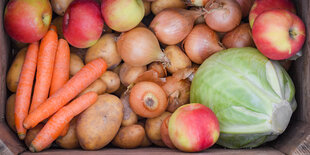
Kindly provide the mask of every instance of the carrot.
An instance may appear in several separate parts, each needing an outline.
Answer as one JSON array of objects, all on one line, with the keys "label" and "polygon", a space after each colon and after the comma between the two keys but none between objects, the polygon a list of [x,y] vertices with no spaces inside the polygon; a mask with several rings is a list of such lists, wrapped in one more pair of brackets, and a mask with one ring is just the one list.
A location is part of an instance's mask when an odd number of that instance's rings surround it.
[{"label": "carrot", "polygon": [[107,64],[102,58],[98,58],[86,64],[78,73],[77,73],[61,88],[57,91],[35,110],[26,117],[23,124],[26,129],[28,129],[36,126],[38,123],[47,118],[53,114],[58,110],[65,105],[93,82],[101,76],[107,68]]},{"label": "carrot", "polygon": [[66,106],[65,106],[58,111],[55,115],[53,115],[41,130],[34,139],[28,149],[32,152],[37,152],[41,151],[54,141],[55,139],[59,137],[66,125],[67,124],[77,115],[82,112],[86,109],[91,105],[97,101],[98,95],[94,92],[90,92],[81,96],[74,100]]},{"label": "carrot", "polygon": [[30,103],[33,84],[36,69],[38,53],[39,49],[39,42],[35,42],[30,44],[27,50],[27,51],[24,63],[22,67],[22,68],[17,89],[15,104],[15,110],[14,114],[16,127],[19,138],[23,140],[25,138],[26,134],[26,130],[23,126],[23,122],[26,117],[28,114],[29,107]]},{"label": "carrot", "polygon": [[66,123],[68,124],[65,124],[65,126],[60,135],[61,137],[62,135],[62,137],[66,135],[69,129],[70,125],[70,123]]},{"label": "carrot", "polygon": [[46,100],[48,97],[49,90],[50,88],[53,71],[58,41],[58,38],[57,33],[52,26],[47,33],[43,38],[41,41],[40,46],[38,58],[36,81],[32,100],[30,108],[30,113]]},{"label": "carrot", "polygon": [[56,55],[54,67],[51,84],[50,92],[50,96],[53,94],[66,83],[69,79],[69,75],[70,59],[70,49],[68,44],[66,40],[62,39],[59,39]]}]

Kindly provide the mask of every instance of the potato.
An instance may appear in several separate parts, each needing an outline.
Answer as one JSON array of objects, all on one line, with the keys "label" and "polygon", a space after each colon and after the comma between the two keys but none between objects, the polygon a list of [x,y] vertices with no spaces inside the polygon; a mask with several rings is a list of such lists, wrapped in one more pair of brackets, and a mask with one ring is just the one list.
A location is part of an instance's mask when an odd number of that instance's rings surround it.
[{"label": "potato", "polygon": [[100,57],[104,59],[105,60],[107,64],[109,69],[113,69],[114,68],[121,62],[121,58],[117,51],[116,40],[116,35],[112,33],[108,33],[106,34],[105,34],[97,41],[95,45],[91,46],[88,50],[85,57],[85,62],[87,63],[95,59]]},{"label": "potato", "polygon": [[66,149],[70,149],[79,148],[79,143],[76,132],[76,123],[77,117],[76,117],[70,121],[70,126],[66,135],[62,137],[59,137],[56,141],[57,144],[61,147]]},{"label": "potato", "polygon": [[[141,144],[139,145],[142,147],[147,147],[152,145],[151,141],[149,139],[145,133],[145,135],[143,139]],[[141,121],[141,120],[136,124],[138,124],[142,126],[143,126],[144,130],[145,128],[145,121]]]},{"label": "potato", "polygon": [[92,92],[91,91],[95,92],[99,95],[103,94],[105,93],[107,89],[107,85],[100,79],[95,80],[91,85],[90,85],[79,94],[79,96],[80,96],[88,92]]},{"label": "potato", "polygon": [[11,65],[7,74],[6,80],[8,89],[12,92],[16,92],[19,79],[20,74],[22,67],[23,64],[25,59],[27,48],[22,48],[17,54],[12,64]]},{"label": "potato", "polygon": [[6,120],[10,128],[16,132],[15,119],[14,113],[15,109],[15,102],[16,94],[12,94],[7,100],[6,109]]},{"label": "potato", "polygon": [[60,16],[56,17],[54,20],[53,18],[51,25],[52,23],[55,27],[56,25],[58,37],[60,38],[64,38],[63,31],[63,27],[62,29],[63,23],[63,16]]},{"label": "potato", "polygon": [[139,67],[133,66],[128,65],[130,64],[125,63],[124,62],[121,66],[119,74],[120,79],[122,84],[127,87],[128,86],[131,84],[135,82],[138,77],[147,70],[147,67],[145,66],[137,66]]},{"label": "potato", "polygon": [[160,130],[161,126],[162,123],[165,118],[171,115],[171,113],[169,112],[165,112],[159,116],[154,118],[150,118],[146,120],[145,128],[146,132],[146,133],[148,137],[151,141],[153,143],[160,146],[165,146],[165,145],[161,140]]},{"label": "potato", "polygon": [[53,11],[57,14],[61,16],[64,16],[66,10],[70,4],[73,0],[51,0],[51,3]]},{"label": "potato", "polygon": [[89,48],[78,48],[71,46],[70,47],[70,52],[75,54],[79,56],[82,60],[84,63],[83,59],[84,61],[86,53],[88,49]]},{"label": "potato", "polygon": [[172,46],[167,46],[164,51],[164,52],[169,60],[170,62],[170,64],[167,68],[168,72],[173,73],[177,71],[182,69],[191,67],[192,64],[191,61],[183,51],[178,46],[174,45]]},{"label": "potato", "polygon": [[98,96],[97,101],[82,113],[80,115],[77,121],[77,125],[76,130],[78,139],[80,144],[83,149],[88,150],[96,150],[102,148],[112,141],[120,127],[123,116],[123,106],[120,99],[114,95],[106,94]]},{"label": "potato", "polygon": [[151,3],[151,10],[155,15],[162,11],[163,10],[167,8],[186,8],[186,6],[184,0],[157,0]]},{"label": "potato", "polygon": [[144,128],[140,125],[134,124],[129,126],[123,127],[121,128],[115,138],[113,139],[112,144],[118,147],[123,148],[135,148],[141,145],[142,142],[144,137],[145,137],[145,133]]},{"label": "potato", "polygon": [[119,89],[114,92],[113,94],[114,94],[119,97],[121,97],[123,93],[127,90],[127,87],[122,84],[121,83]]},{"label": "potato", "polygon": [[106,71],[100,78],[107,86],[107,93],[112,93],[116,91],[120,86],[120,79],[118,75],[118,74],[115,73],[111,71]]},{"label": "potato", "polygon": [[[28,130],[26,136],[24,140],[27,147],[29,147],[31,143],[34,139],[36,136],[41,130],[44,126],[45,125],[41,123],[39,124],[33,128]],[[50,144],[45,148],[49,148],[52,144]]]},{"label": "potato", "polygon": [[138,119],[138,118],[137,114],[133,112],[130,106],[129,101],[129,95],[125,94],[123,94],[121,98],[121,101],[123,105],[123,115],[122,126],[127,126],[132,125],[136,123],[137,123]]},{"label": "potato", "polygon": [[84,64],[82,60],[78,55],[74,53],[70,53],[70,76],[72,76],[76,74],[83,66],[84,68]]}]

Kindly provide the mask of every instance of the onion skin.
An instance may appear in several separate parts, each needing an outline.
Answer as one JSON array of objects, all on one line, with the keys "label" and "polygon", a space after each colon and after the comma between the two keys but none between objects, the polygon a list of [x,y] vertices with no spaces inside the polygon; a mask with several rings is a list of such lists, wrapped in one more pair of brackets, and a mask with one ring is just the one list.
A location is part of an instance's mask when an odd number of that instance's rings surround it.
[{"label": "onion skin", "polygon": [[219,38],[216,33],[207,26],[208,25],[202,24],[198,24],[200,25],[196,25],[184,41],[183,45],[186,53],[189,58],[195,63],[200,64],[202,64],[204,60],[216,52],[217,52],[224,49],[219,43]]},{"label": "onion skin", "polygon": [[126,86],[126,87],[135,82],[138,77],[147,70],[146,66],[141,66],[137,67],[128,65],[130,64],[124,63],[123,63],[120,69],[119,75],[121,83],[125,86]]},{"label": "onion skin", "polygon": [[194,25],[195,20],[202,14],[199,10],[188,10],[176,8],[169,8],[171,9],[166,9],[161,12],[155,16],[150,25],[151,30],[154,32],[160,42],[169,45],[173,45],[177,44],[183,40],[185,39],[185,38],[190,32]]},{"label": "onion skin", "polygon": [[151,9],[154,15],[156,15],[162,11],[163,10],[169,8],[184,8],[185,10],[186,6],[186,5],[184,1],[182,0],[157,0],[151,3]]},{"label": "onion skin", "polygon": [[160,79],[161,78],[165,77],[167,76],[167,72],[165,67],[164,67],[162,63],[156,62],[151,63],[148,67],[148,70],[153,70],[157,72]]},{"label": "onion skin", "polygon": [[248,16],[251,9],[253,5],[255,0],[236,0],[239,4],[241,8],[242,14],[243,17],[247,17]]},{"label": "onion skin", "polygon": [[251,29],[249,23],[245,23],[240,25],[230,32],[226,33],[222,40],[223,45],[227,48],[232,48],[249,47],[254,47],[255,45],[253,40],[252,37]]},{"label": "onion skin", "polygon": [[191,61],[183,51],[178,46],[174,45],[172,46],[167,46],[164,51],[164,52],[169,60],[170,64],[167,67],[168,72],[173,73],[178,71],[179,70],[186,68],[191,67]]},{"label": "onion skin", "polygon": [[242,17],[242,13],[240,5],[234,0],[213,0],[213,1],[210,5],[206,7],[209,12],[204,15],[205,21],[210,28],[218,32],[227,32],[232,30],[240,24]]},{"label": "onion skin", "polygon": [[197,6],[202,7],[206,5],[210,0],[185,0],[186,4],[190,6]]},{"label": "onion skin", "polygon": [[137,27],[133,29],[124,33],[122,33],[117,42],[117,48],[120,55],[126,64],[127,63],[132,66],[144,66],[154,61],[163,61],[165,60],[165,56],[163,52],[162,52],[158,41],[156,37],[149,29],[142,27]]}]

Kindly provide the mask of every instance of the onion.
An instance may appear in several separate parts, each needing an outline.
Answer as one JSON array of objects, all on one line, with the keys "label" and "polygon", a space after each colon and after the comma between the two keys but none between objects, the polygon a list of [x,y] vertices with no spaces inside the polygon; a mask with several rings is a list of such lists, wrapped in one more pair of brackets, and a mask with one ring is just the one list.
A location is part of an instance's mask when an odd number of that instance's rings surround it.
[{"label": "onion", "polygon": [[153,70],[159,73],[158,74],[158,75],[160,78],[168,76],[167,75],[167,73],[166,69],[162,63],[156,62],[151,63],[148,67],[148,70]]},{"label": "onion", "polygon": [[254,1],[256,0],[236,0],[239,4],[241,8],[242,14],[243,17],[247,17],[248,16],[253,4],[254,4]]},{"label": "onion", "polygon": [[120,69],[120,73],[119,74],[120,80],[123,85],[127,87],[128,86],[136,81],[136,80],[139,76],[140,75],[146,71],[146,66],[142,66],[138,67],[130,66],[129,64],[125,63],[123,63]]},{"label": "onion", "polygon": [[192,63],[191,62],[191,61],[186,55],[178,46],[174,45],[172,46],[167,46],[164,51],[164,52],[169,60],[170,64],[170,65],[167,66],[167,70],[171,73],[177,72],[179,70],[190,67]]},{"label": "onion", "polygon": [[185,0],[185,3],[190,6],[201,6],[202,7],[206,5],[210,0]]},{"label": "onion", "polygon": [[223,45],[227,48],[231,48],[248,47],[254,47],[254,42],[252,38],[251,29],[249,23],[245,23],[240,25],[239,26],[230,32],[226,33],[222,40]]},{"label": "onion", "polygon": [[219,42],[219,38],[216,33],[207,26],[208,25],[202,24],[198,24],[200,25],[196,25],[184,41],[183,45],[186,53],[189,58],[194,62],[198,64],[200,64],[207,58],[214,53],[223,49]]},{"label": "onion", "polygon": [[198,17],[202,15],[202,11],[200,10],[188,10],[176,8],[172,8],[174,9],[166,9],[161,12],[157,15],[155,17],[152,22],[151,21],[150,27],[156,35],[160,42],[161,42],[168,45],[174,45],[182,41],[190,32],[193,27],[194,23],[194,22]]},{"label": "onion", "polygon": [[[197,18],[194,23],[195,25],[200,24],[204,24],[205,22],[204,15],[203,14]],[[191,7],[190,10],[197,10],[197,7]]]},{"label": "onion", "polygon": [[205,21],[210,28],[216,31],[221,32],[227,32],[233,30],[235,27],[239,25],[242,18],[242,13],[240,5],[234,0],[213,0],[210,4],[206,5],[206,8],[208,12],[203,16],[205,17]]},{"label": "onion", "polygon": [[154,61],[168,62],[166,61],[168,61],[165,55],[162,51],[159,45],[158,41],[156,37],[149,29],[142,27],[137,27],[127,32],[123,33],[122,33],[117,42],[117,47],[118,51],[125,63],[127,63],[132,66],[144,66]]},{"label": "onion", "polygon": [[151,3],[151,9],[153,13],[154,14],[156,15],[157,14],[163,10],[169,8],[186,8],[186,5],[184,1],[182,0],[157,0]]},{"label": "onion", "polygon": [[168,97],[168,104],[167,111],[172,112],[173,112],[179,107],[185,104],[189,103],[190,91],[190,87],[191,83],[187,80],[180,80],[172,76],[170,76],[166,78],[166,82],[165,83],[162,87]]},{"label": "onion", "polygon": [[199,66],[194,66],[194,65],[190,68],[186,68],[178,71],[174,73],[173,74],[172,76],[178,80],[183,80],[188,79],[186,80],[192,81],[194,77],[194,75],[198,69]]},{"label": "onion", "polygon": [[146,81],[153,82],[161,86],[162,85],[163,85],[166,80],[165,78],[160,78],[158,72],[157,72],[154,70],[149,70],[145,72],[140,75],[135,81],[135,83],[142,82],[142,81]]}]

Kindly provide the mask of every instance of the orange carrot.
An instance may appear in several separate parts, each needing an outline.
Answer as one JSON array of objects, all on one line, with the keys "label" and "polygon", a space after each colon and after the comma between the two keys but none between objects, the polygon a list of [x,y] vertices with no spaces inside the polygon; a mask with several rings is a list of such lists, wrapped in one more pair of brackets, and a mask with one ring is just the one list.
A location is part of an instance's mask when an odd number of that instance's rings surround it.
[{"label": "orange carrot", "polygon": [[66,135],[69,129],[70,125],[70,123],[66,123],[68,124],[65,124],[65,126],[63,130],[60,135],[61,137],[62,135],[62,137]]},{"label": "orange carrot", "polygon": [[81,96],[74,100],[66,106],[65,106],[59,110],[56,114],[51,117],[35,138],[31,143],[30,147],[29,145],[29,150],[32,152],[37,152],[41,151],[54,141],[57,137],[58,138],[65,127],[75,116],[82,112],[94,103],[95,103],[98,97],[97,93],[93,92],[89,92]]},{"label": "orange carrot", "polygon": [[51,28],[46,34],[41,41],[40,46],[38,58],[36,81],[32,100],[30,108],[30,113],[34,110],[48,98],[48,95],[51,83],[52,76],[53,72],[54,64],[56,53],[57,48],[58,40],[57,32],[55,31],[53,27],[51,27]]},{"label": "orange carrot", "polygon": [[43,120],[47,118],[56,112],[62,107],[75,97],[103,74],[107,68],[107,64],[102,58],[98,58],[86,64],[78,73],[77,73],[61,88],[57,91],[43,103],[35,110],[26,117],[23,124],[26,129],[28,129],[34,127]]},{"label": "orange carrot", "polygon": [[28,48],[23,66],[21,72],[17,89],[15,104],[15,113],[14,111],[15,121],[16,127],[19,138],[23,140],[25,138],[26,134],[26,130],[23,126],[23,122],[26,117],[27,117],[30,103],[33,84],[36,69],[38,52],[39,50],[39,44],[40,43],[37,42],[30,44]]},{"label": "orange carrot", "polygon": [[54,67],[51,84],[50,92],[50,96],[53,94],[66,83],[69,79],[69,75],[70,59],[70,49],[68,44],[66,40],[62,39],[59,39],[56,55]]}]

